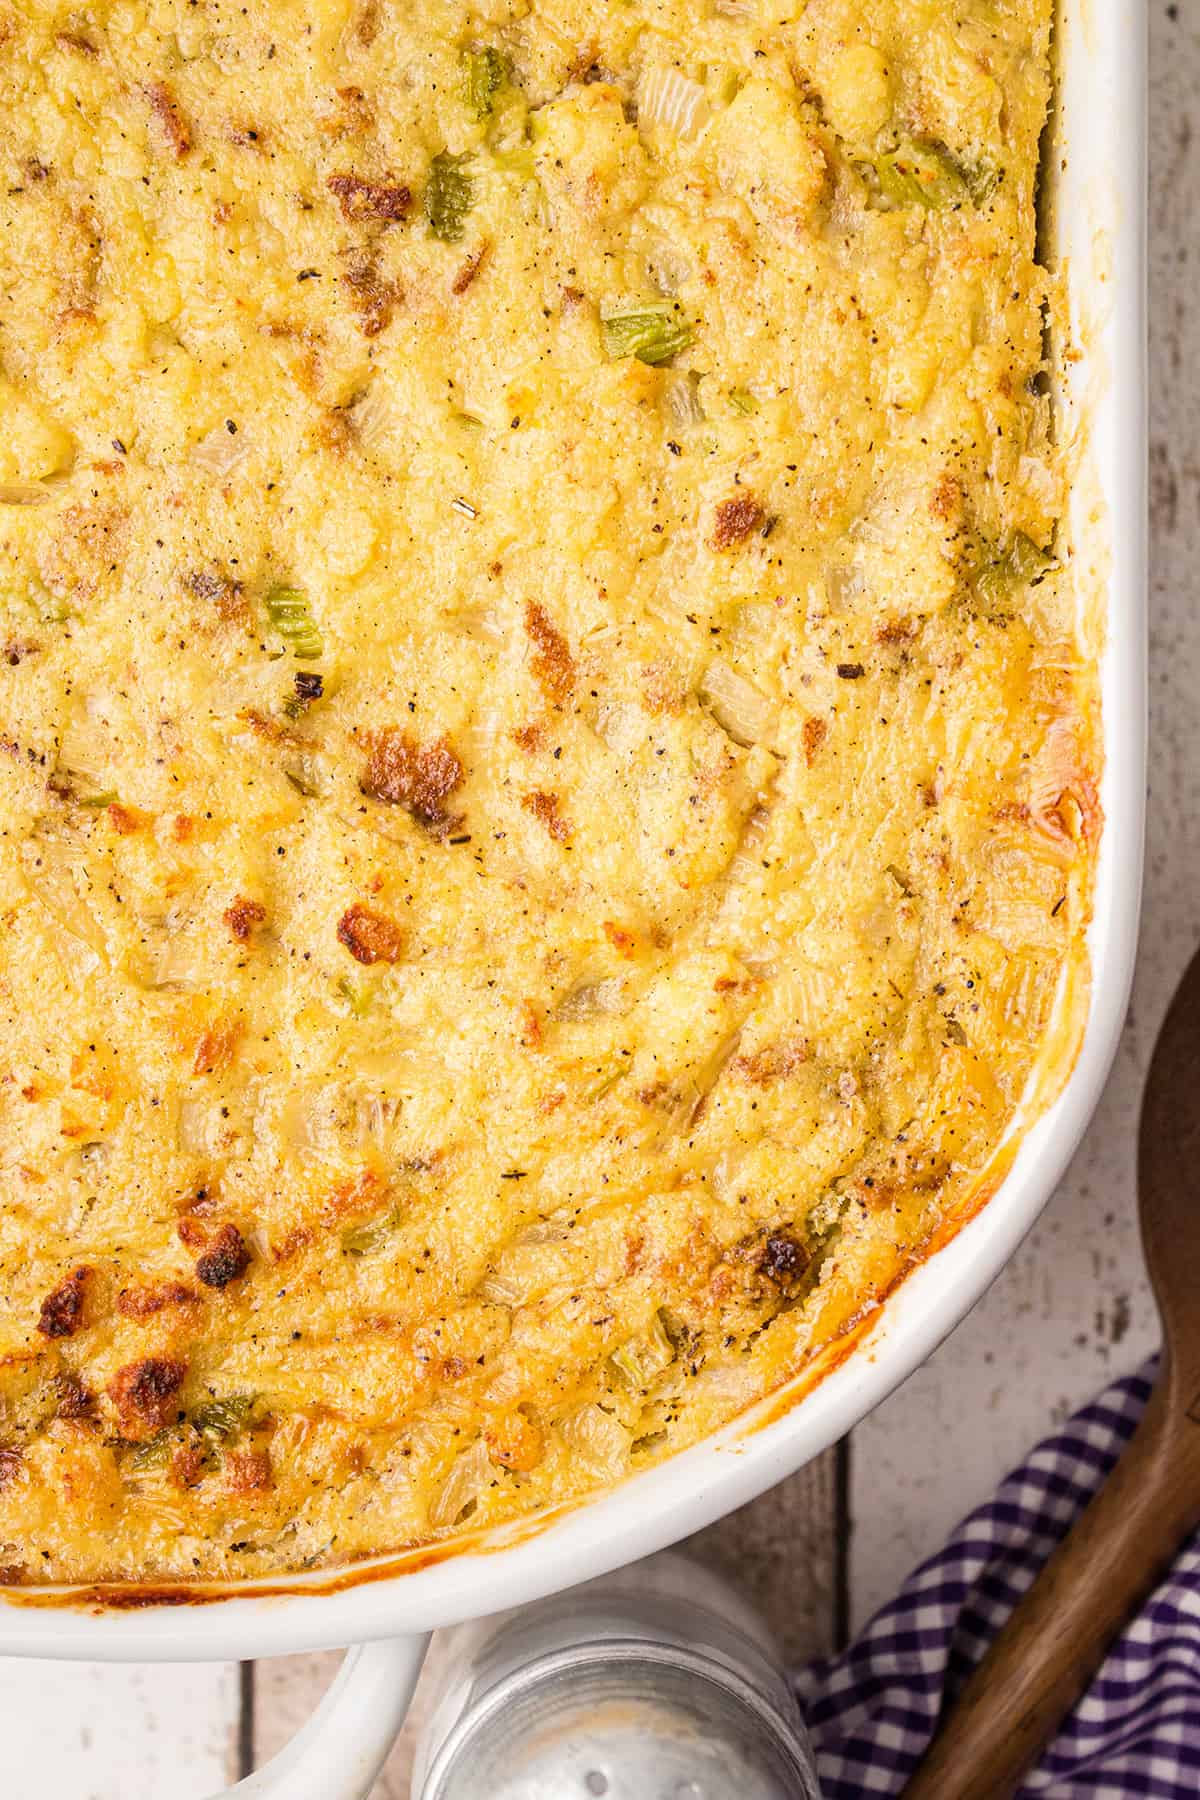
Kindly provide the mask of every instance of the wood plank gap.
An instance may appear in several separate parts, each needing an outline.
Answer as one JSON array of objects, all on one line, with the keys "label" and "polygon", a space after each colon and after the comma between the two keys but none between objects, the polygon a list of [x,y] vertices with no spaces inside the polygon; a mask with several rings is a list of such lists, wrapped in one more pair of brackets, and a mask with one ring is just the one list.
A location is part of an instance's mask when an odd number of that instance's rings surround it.
[{"label": "wood plank gap", "polygon": [[851,1501],[853,1439],[848,1435],[837,1443],[834,1481],[832,1633],[834,1651],[841,1652],[849,1644],[851,1624],[851,1543],[853,1528]]},{"label": "wood plank gap", "polygon": [[239,1711],[237,1741],[237,1762],[238,1780],[243,1779],[253,1771],[255,1763],[256,1664],[252,1661],[244,1661],[239,1664]]}]

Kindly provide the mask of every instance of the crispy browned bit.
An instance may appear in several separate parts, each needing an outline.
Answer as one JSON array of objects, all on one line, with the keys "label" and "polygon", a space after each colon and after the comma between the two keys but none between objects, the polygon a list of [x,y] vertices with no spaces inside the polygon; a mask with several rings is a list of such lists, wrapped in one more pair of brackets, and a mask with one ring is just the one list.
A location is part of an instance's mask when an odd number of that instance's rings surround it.
[{"label": "crispy browned bit", "polygon": [[495,1463],[514,1472],[528,1473],[541,1461],[543,1450],[543,1434],[535,1422],[522,1412],[512,1411],[485,1427],[484,1437],[490,1459]]},{"label": "crispy browned bit", "polygon": [[962,488],[958,479],[951,471],[947,470],[942,473],[929,499],[929,510],[932,515],[943,520],[949,520],[961,509],[962,499]]},{"label": "crispy browned bit", "polygon": [[186,1365],[183,1361],[162,1357],[148,1357],[120,1367],[106,1388],[117,1409],[123,1435],[137,1441],[150,1436],[173,1421],[178,1413],[176,1398],[186,1375]]},{"label": "crispy browned bit", "polygon": [[806,765],[812,767],[818,753],[825,741],[828,734],[828,722],[819,716],[809,716],[803,723],[801,736]]},{"label": "crispy browned bit", "polygon": [[307,703],[315,701],[323,697],[323,677],[321,673],[313,671],[296,671],[293,676],[293,684],[296,698]]},{"label": "crispy browned bit", "polygon": [[266,715],[254,708],[247,707],[239,711],[238,718],[248,725],[255,734],[270,743],[297,746],[304,744],[304,739],[286,722]]},{"label": "crispy browned bit", "polygon": [[91,1416],[95,1402],[93,1394],[75,1377],[66,1373],[58,1373],[52,1379],[50,1385],[55,1398],[55,1416],[62,1419],[81,1419]]},{"label": "crispy browned bit", "polygon": [[92,1272],[88,1266],[79,1266],[42,1300],[37,1328],[45,1336],[52,1339],[64,1338],[73,1335],[82,1322],[86,1287]]},{"label": "crispy browned bit", "polygon": [[196,823],[194,816],[186,814],[178,814],[173,817],[170,828],[172,839],[178,843],[188,842],[195,835]]},{"label": "crispy browned bit", "polygon": [[368,47],[374,42],[379,30],[381,9],[380,0],[363,0],[354,29],[359,42]]},{"label": "crispy browned bit", "polygon": [[731,1073],[752,1085],[767,1086],[796,1072],[808,1058],[808,1045],[802,1040],[790,1040],[766,1045],[753,1052],[736,1057],[731,1064]]},{"label": "crispy browned bit", "polygon": [[781,1286],[789,1286],[803,1276],[811,1260],[808,1250],[791,1235],[781,1232],[775,1232],[769,1235],[763,1248],[761,1264],[762,1272],[772,1281]]},{"label": "crispy browned bit", "polygon": [[860,662],[845,662],[836,664],[836,674],[840,679],[849,680],[861,679],[865,674],[865,666]]},{"label": "crispy browned bit", "polygon": [[636,934],[612,921],[606,920],[601,923],[603,931],[610,943],[623,955],[629,957],[636,953],[638,942]]},{"label": "crispy browned bit", "polygon": [[215,572],[207,571],[194,571],[183,576],[184,586],[197,598],[212,606],[219,620],[227,624],[245,623],[249,616],[242,583]]},{"label": "crispy browned bit", "polygon": [[172,1482],[181,1489],[188,1489],[198,1482],[203,1472],[205,1460],[204,1451],[198,1442],[190,1442],[179,1449],[172,1457],[170,1463],[170,1474]]},{"label": "crispy browned bit", "polygon": [[244,896],[238,895],[225,910],[222,916],[234,939],[242,944],[248,942],[255,927],[266,920],[266,908],[260,903]]},{"label": "crispy browned bit", "polygon": [[343,914],[337,926],[337,939],[358,962],[368,966],[380,962],[394,964],[402,960],[405,946],[405,936],[400,926],[388,916],[356,903]]},{"label": "crispy browned bit", "polygon": [[23,1459],[19,1450],[5,1447],[0,1449],[0,1490],[16,1479],[21,1470]]},{"label": "crispy browned bit", "polygon": [[237,1226],[227,1223],[219,1229],[206,1251],[196,1262],[195,1271],[198,1280],[208,1287],[222,1290],[245,1272],[251,1261],[250,1253]]},{"label": "crispy browned bit", "polygon": [[378,336],[390,322],[394,308],[401,298],[401,290],[394,284],[382,278],[370,258],[354,257],[341,279],[351,296],[351,303],[358,317],[359,330],[368,338]]},{"label": "crispy browned bit", "polygon": [[349,222],[377,221],[392,222],[403,220],[411,208],[412,194],[408,187],[393,180],[377,181],[346,172],[329,176],[326,185],[337,200],[343,216]]},{"label": "crispy browned bit", "polygon": [[144,828],[150,821],[150,815],[140,809],[118,802],[111,802],[105,810],[109,822],[120,835],[129,836]]},{"label": "crispy browned bit", "polygon": [[376,799],[403,806],[418,822],[435,835],[442,836],[461,821],[461,816],[450,815],[446,802],[462,783],[466,771],[446,735],[420,746],[405,730],[393,726],[367,736],[368,761],[360,784],[363,792]]},{"label": "crispy browned bit", "polygon": [[482,269],[490,250],[490,244],[484,241],[463,264],[455,276],[451,285],[453,295],[460,296],[468,290]]},{"label": "crispy browned bit", "polygon": [[876,629],[876,641],[882,644],[901,646],[911,642],[918,632],[920,623],[911,617],[899,616],[886,622]]},{"label": "crispy browned bit", "polygon": [[3,656],[6,663],[11,667],[19,666],[24,660],[38,652],[40,645],[33,640],[21,639],[10,640],[4,645]]},{"label": "crispy browned bit", "polygon": [[219,1021],[204,1029],[198,1041],[193,1060],[192,1069],[193,1075],[202,1076],[223,1071],[231,1062],[243,1029],[241,1021]]},{"label": "crispy browned bit", "polygon": [[521,750],[531,754],[537,751],[541,746],[544,734],[542,725],[536,721],[514,728],[509,735]]},{"label": "crispy browned bit", "polygon": [[265,1450],[229,1451],[224,1458],[224,1475],[229,1489],[236,1494],[247,1495],[269,1491],[272,1486],[272,1471],[269,1453]]},{"label": "crispy browned bit", "polygon": [[571,835],[569,825],[561,813],[559,797],[555,792],[543,790],[534,790],[522,795],[521,806],[541,823],[552,838],[561,843],[567,842]]},{"label": "crispy browned bit", "polygon": [[763,524],[765,516],[763,508],[751,493],[745,492],[721,501],[715,510],[713,526],[708,542],[713,551],[721,551],[744,542]]},{"label": "crispy browned bit", "polygon": [[565,703],[574,688],[575,670],[567,640],[537,601],[526,602],[524,617],[525,629],[535,651],[532,661],[533,673],[549,699],[558,704]]},{"label": "crispy browned bit", "polygon": [[525,1048],[540,1049],[543,1041],[542,1012],[535,1000],[527,998],[520,1003],[520,1042]]},{"label": "crispy browned bit", "polygon": [[[117,1296],[116,1309],[123,1316],[141,1323],[167,1309],[194,1304],[199,1299],[194,1290],[181,1282],[168,1279],[150,1284],[123,1288]],[[178,1228],[182,1237],[184,1221],[181,1220]],[[203,1241],[207,1241],[208,1234],[206,1229]]]},{"label": "crispy browned bit", "polygon": [[73,51],[88,58],[95,58],[98,54],[98,48],[92,41],[80,32],[69,32],[63,31],[56,33],[55,41],[61,48]]},{"label": "crispy browned bit", "polygon": [[161,81],[143,84],[143,92],[176,159],[181,159],[186,156],[192,145],[191,131],[168,85]]}]

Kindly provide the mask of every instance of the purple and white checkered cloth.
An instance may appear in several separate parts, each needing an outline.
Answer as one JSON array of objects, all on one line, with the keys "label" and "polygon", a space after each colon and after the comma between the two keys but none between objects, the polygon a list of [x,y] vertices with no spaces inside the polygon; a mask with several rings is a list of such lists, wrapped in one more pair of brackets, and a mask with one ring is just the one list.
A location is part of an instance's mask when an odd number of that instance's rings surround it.
[{"label": "purple and white checkered cloth", "polygon": [[[878,1612],[848,1651],[802,1670],[796,1684],[816,1753],[823,1800],[856,1800],[899,1795],[930,1742],[943,1704],[952,1699],[1042,1565],[1112,1467],[1139,1420],[1156,1371],[1154,1363],[1119,1381],[1038,1446],[989,1501],[966,1518],[943,1549],[915,1570],[898,1596]],[[1169,1574],[1116,1641],[1091,1687],[1020,1790],[1021,1800],[1193,1800],[1200,1798],[1200,1533],[1182,1550]]]}]

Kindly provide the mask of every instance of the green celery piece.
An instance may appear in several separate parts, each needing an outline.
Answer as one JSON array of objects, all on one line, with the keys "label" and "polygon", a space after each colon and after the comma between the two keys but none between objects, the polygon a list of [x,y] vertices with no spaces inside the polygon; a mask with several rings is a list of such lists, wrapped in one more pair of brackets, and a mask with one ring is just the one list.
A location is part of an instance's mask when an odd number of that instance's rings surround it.
[{"label": "green celery piece", "polygon": [[161,1465],[166,1460],[171,1448],[172,1435],[169,1429],[164,1428],[140,1444],[133,1450],[130,1460],[130,1467],[139,1474]]},{"label": "green celery piece", "polygon": [[462,239],[465,220],[474,203],[474,183],[465,166],[469,159],[466,154],[455,156],[443,151],[432,159],[424,193],[424,209],[432,235],[447,243]]},{"label": "green celery piece", "polygon": [[309,599],[300,589],[284,585],[272,589],[266,597],[265,606],[269,622],[283,639],[291,645],[294,655],[300,660],[318,660],[323,652],[323,643],[320,632],[313,618]]},{"label": "green celery piece", "polygon": [[611,360],[634,357],[649,365],[657,365],[668,361],[689,346],[693,339],[693,331],[689,322],[668,305],[644,305],[625,312],[611,314],[601,320],[604,349]]},{"label": "green celery piece", "polygon": [[496,95],[509,79],[509,66],[505,57],[493,47],[488,46],[478,50],[466,50],[463,54],[465,98],[478,119],[484,119],[492,113]]},{"label": "green celery piece", "polygon": [[958,206],[971,198],[971,191],[963,169],[944,146],[936,142],[910,140],[876,158],[875,167],[883,196],[895,207],[919,205],[931,210]]},{"label": "green celery piece", "polygon": [[1050,551],[1043,550],[1025,533],[1017,531],[999,552],[976,569],[973,579],[974,590],[984,612],[990,617],[1003,615],[1017,589],[1034,585],[1057,565]]},{"label": "green celery piece", "polygon": [[379,1249],[387,1237],[401,1225],[404,1215],[401,1206],[394,1206],[386,1213],[370,1221],[345,1228],[341,1234],[341,1246],[344,1254],[359,1256],[370,1254]]},{"label": "green celery piece", "polygon": [[760,412],[760,404],[757,398],[747,387],[734,387],[729,394],[729,398],[736,411],[746,416],[752,416]]},{"label": "green celery piece", "polygon": [[209,1442],[222,1442],[237,1436],[249,1420],[254,1409],[257,1396],[252,1393],[235,1393],[208,1403],[191,1414],[191,1422],[197,1431]]}]

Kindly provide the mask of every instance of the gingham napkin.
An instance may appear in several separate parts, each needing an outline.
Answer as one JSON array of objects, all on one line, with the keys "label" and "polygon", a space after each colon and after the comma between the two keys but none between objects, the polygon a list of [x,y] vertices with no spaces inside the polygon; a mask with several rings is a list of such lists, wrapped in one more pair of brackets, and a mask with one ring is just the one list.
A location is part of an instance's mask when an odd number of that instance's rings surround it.
[{"label": "gingham napkin", "polygon": [[[1154,1362],[1119,1381],[1038,1446],[987,1503],[966,1518],[943,1549],[917,1568],[897,1597],[879,1611],[844,1654],[809,1666],[796,1678],[799,1696],[814,1744],[823,1800],[853,1800],[899,1795],[931,1739],[942,1704],[955,1694],[1043,1563],[1113,1465],[1139,1420],[1156,1370]],[[1169,1574],[1116,1641],[1092,1686],[1019,1791],[1026,1800],[1200,1800],[1200,1533],[1182,1550]]]}]

